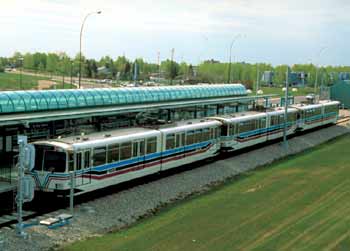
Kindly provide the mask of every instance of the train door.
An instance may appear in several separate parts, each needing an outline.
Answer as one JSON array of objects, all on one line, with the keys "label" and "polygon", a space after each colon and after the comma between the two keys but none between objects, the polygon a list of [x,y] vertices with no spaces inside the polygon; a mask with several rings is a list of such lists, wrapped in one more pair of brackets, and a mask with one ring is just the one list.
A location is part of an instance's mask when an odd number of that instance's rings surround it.
[{"label": "train door", "polygon": [[143,169],[144,168],[145,160],[145,139],[139,139],[141,140],[137,140],[133,141],[132,154],[134,155],[131,157],[136,158],[137,163],[139,163],[139,169]]},{"label": "train door", "polygon": [[82,184],[86,184],[91,183],[91,150],[89,149],[82,151],[82,167],[84,170],[84,172],[82,176]]},{"label": "train door", "polygon": [[76,171],[75,180],[75,185],[78,186],[90,183],[91,181],[91,171],[90,173],[91,164],[90,166],[91,160],[90,162],[91,156],[91,151],[92,150],[88,149],[87,150],[83,150],[76,153],[76,158],[75,173]]},{"label": "train door", "polygon": [[82,169],[82,165],[83,153],[81,152],[76,152],[75,155],[75,171],[74,169],[75,175],[75,186],[77,187],[82,185],[82,179],[80,170]]},{"label": "train door", "polygon": [[175,148],[178,149],[179,147],[179,152],[181,153],[181,157],[184,158],[185,156],[185,132],[180,132],[175,134]]}]

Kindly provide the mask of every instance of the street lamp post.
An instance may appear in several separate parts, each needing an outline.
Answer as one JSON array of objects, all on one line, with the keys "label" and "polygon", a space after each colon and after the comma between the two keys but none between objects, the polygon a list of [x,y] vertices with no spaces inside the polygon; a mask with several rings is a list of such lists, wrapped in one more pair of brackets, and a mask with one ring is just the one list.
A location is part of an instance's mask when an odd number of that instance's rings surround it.
[{"label": "street lamp post", "polygon": [[93,14],[101,14],[101,11],[96,11],[98,12],[91,12],[87,14],[84,18],[81,26],[80,35],[80,41],[79,58],[79,80],[78,84],[79,90],[81,87],[81,75],[82,59],[82,39],[83,29],[86,21],[89,16]]},{"label": "street lamp post", "polygon": [[232,41],[230,46],[229,57],[229,62],[228,77],[228,83],[232,82],[231,81],[231,69],[232,53],[232,49],[234,44],[236,40],[242,36],[243,35],[239,34],[235,36]]},{"label": "street lamp post", "polygon": [[[317,88],[318,76],[318,72],[319,68],[318,63],[316,63],[316,74],[315,78],[314,91],[314,92],[316,96]],[[321,48],[318,54],[318,57],[317,59],[318,61],[321,55],[327,48],[328,47],[325,47]]]}]

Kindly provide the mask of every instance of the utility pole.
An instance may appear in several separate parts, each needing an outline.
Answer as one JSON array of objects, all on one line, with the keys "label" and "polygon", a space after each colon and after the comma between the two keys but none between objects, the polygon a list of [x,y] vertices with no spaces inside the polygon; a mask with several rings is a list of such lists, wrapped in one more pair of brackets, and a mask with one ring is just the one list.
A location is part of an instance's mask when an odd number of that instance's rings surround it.
[{"label": "utility pole", "polygon": [[256,95],[258,95],[259,86],[260,76],[259,69],[259,65],[257,62],[257,76],[256,91]]},{"label": "utility pole", "polygon": [[[316,63],[316,74],[315,78],[314,91],[314,92],[316,96],[318,81],[318,73],[319,67],[318,62],[317,62]],[[322,47],[319,52],[318,54],[317,61],[318,61],[319,61],[321,54],[328,48],[326,47]]]},{"label": "utility pole", "polygon": [[138,78],[137,73],[138,67],[137,66],[137,62],[135,59],[134,68],[134,77],[133,75],[134,81],[134,85],[137,86],[137,78]]},{"label": "utility pole", "polygon": [[20,90],[22,90],[22,77],[23,63],[24,59],[22,56],[20,59],[19,57],[20,67]]},{"label": "utility pole", "polygon": [[283,139],[283,145],[286,151],[288,151],[287,133],[287,129],[288,115],[288,98],[289,80],[289,66],[287,66],[286,77],[286,82],[285,99],[285,107],[284,122]]},{"label": "utility pole", "polygon": [[62,89],[64,89],[65,75],[66,68],[65,65],[64,58],[63,61],[63,65],[62,69],[63,67],[62,72]]},{"label": "utility pole", "polygon": [[176,49],[172,48],[171,53],[171,59],[170,74],[170,83],[172,86],[173,80],[173,66],[174,54],[175,50]]},{"label": "utility pole", "polygon": [[158,81],[160,84],[160,51],[158,51],[157,54],[158,69]]},{"label": "utility pole", "polygon": [[73,217],[74,215],[74,197],[75,181],[75,175],[74,171],[70,171],[70,213]]},{"label": "utility pole", "polygon": [[71,62],[70,74],[70,78],[71,86],[73,86],[73,62],[71,59],[70,64]]}]

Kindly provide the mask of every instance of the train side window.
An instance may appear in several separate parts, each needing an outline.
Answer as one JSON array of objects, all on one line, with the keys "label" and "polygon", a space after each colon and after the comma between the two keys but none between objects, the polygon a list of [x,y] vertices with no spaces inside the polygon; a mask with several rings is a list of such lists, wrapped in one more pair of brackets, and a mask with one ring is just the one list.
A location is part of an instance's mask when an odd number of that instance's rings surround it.
[{"label": "train side window", "polygon": [[118,162],[119,160],[119,144],[112,144],[108,146],[108,163]]},{"label": "train side window", "polygon": [[205,128],[205,130],[204,128],[202,133],[203,137],[203,141],[207,141],[211,138],[209,138],[210,135],[209,128]]},{"label": "train side window", "polygon": [[221,136],[228,136],[229,134],[229,125],[225,124],[222,126]]},{"label": "train side window", "polygon": [[76,170],[81,170],[82,166],[82,154],[83,153],[79,152],[77,153],[76,154]]},{"label": "train side window", "polygon": [[296,116],[297,114],[293,112],[294,113],[288,113],[288,122],[294,122],[296,120]]},{"label": "train side window", "polygon": [[190,145],[194,143],[194,131],[188,131],[187,134],[187,138],[186,145]]},{"label": "train side window", "polygon": [[68,152],[68,171],[74,171],[74,154],[72,152]]},{"label": "train side window", "polygon": [[182,145],[183,147],[186,143],[186,137],[184,132],[182,133],[181,134],[181,139]]},{"label": "train side window", "polygon": [[220,129],[218,126],[216,129],[215,127],[215,135],[216,137],[214,138],[219,138],[220,136],[220,132],[221,134]]},{"label": "train side window", "polygon": [[141,140],[140,142],[139,140],[140,153],[139,151],[140,155],[140,156],[144,156],[145,154],[145,140]]},{"label": "train side window", "polygon": [[147,138],[146,145],[146,153],[149,154],[155,153],[157,150],[157,138],[155,137],[151,137],[153,138]]},{"label": "train side window", "polygon": [[197,129],[196,131],[195,129],[195,140],[194,138],[196,144],[197,143],[198,143],[202,141],[202,130],[201,129]]},{"label": "train side window", "polygon": [[271,116],[271,125],[279,125],[280,124],[279,115],[275,115]]},{"label": "train side window", "polygon": [[130,142],[124,142],[126,143],[122,143],[120,147],[120,160],[123,160],[131,158],[132,154],[132,143]]},{"label": "train side window", "polygon": [[[213,139],[215,134],[214,128],[209,128],[210,131],[209,135],[209,139]],[[226,135],[228,134],[224,135],[222,136],[228,136]],[[227,128],[226,131],[227,133]],[[223,134],[225,134],[224,132]]]},{"label": "train side window", "polygon": [[180,134],[176,134],[175,139],[176,137],[175,144],[176,149],[177,148],[182,146],[181,137],[180,138],[181,135]]},{"label": "train side window", "polygon": [[96,147],[98,148],[94,148],[93,161],[94,159],[94,166],[97,166],[102,165],[106,163],[106,147]]},{"label": "train side window", "polygon": [[132,152],[133,152],[132,156],[135,157],[139,156],[138,155],[138,142],[133,142]]},{"label": "train side window", "polygon": [[173,134],[170,134],[166,135],[166,150],[175,148],[175,135]]},{"label": "train side window", "polygon": [[88,150],[84,152],[84,164],[83,168],[89,168],[90,166],[90,150]]}]

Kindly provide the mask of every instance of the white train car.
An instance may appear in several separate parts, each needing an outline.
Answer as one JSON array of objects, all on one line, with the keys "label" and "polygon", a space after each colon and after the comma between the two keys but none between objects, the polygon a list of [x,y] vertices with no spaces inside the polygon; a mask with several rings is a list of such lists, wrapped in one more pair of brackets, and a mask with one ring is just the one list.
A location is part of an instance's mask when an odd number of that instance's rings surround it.
[{"label": "white train car", "polygon": [[[267,112],[267,140],[272,140],[283,137],[284,130],[285,124],[285,109],[283,108],[277,108],[272,111]],[[296,133],[295,132],[297,128],[297,122],[298,110],[294,108],[288,108],[287,113],[288,111],[287,118],[287,135],[292,135],[290,134]]]},{"label": "white train car", "polygon": [[35,180],[37,189],[48,192],[66,193],[70,188],[70,171],[75,172],[75,185],[78,194],[88,192],[159,172],[165,170],[212,157],[218,154],[220,149],[220,132],[221,122],[204,120],[187,123],[178,123],[170,127],[157,130],[142,128],[120,129],[114,131],[94,133],[86,136],[72,137],[46,141],[35,142],[36,154],[36,162],[35,167],[31,174]]},{"label": "white train car", "polygon": [[322,101],[317,104],[306,105],[302,104],[298,104],[293,106],[294,108],[298,109],[299,118],[298,119],[298,128],[302,131],[315,128],[324,125],[332,123],[336,123],[339,113],[339,106],[340,102],[336,101]]},{"label": "white train car", "polygon": [[179,122],[168,128],[158,129],[162,135],[162,157],[161,170],[165,170],[191,163],[216,156],[220,151],[220,133],[221,123],[217,121],[203,120],[193,120],[195,121]]},{"label": "white train car", "polygon": [[330,124],[335,124],[337,121],[339,117],[339,110],[340,102],[338,101],[320,101],[321,104],[323,104],[323,125]]},{"label": "white train car", "polygon": [[[249,112],[232,115],[219,116],[206,119],[179,122],[156,129],[139,128],[119,129],[107,132],[99,132],[84,136],[77,136],[37,142],[33,143],[36,149],[35,168],[30,172],[36,183],[37,190],[66,194],[70,188],[70,173],[73,171],[77,194],[88,192],[155,173],[198,161],[211,158],[217,155],[222,151],[228,152],[240,149],[282,137],[285,124],[283,108],[277,108],[271,111],[263,112]],[[295,105],[288,108],[287,125],[287,135],[293,134],[297,129],[304,130],[336,122],[338,118],[339,102],[335,101],[327,101],[314,105]]]},{"label": "white train car", "polygon": [[245,113],[241,113],[234,115],[229,115],[218,117],[212,117],[211,119],[220,121],[223,125],[221,131],[221,150],[224,152],[228,152],[240,149],[261,143],[267,141],[267,117],[266,113],[254,112],[247,112]]},{"label": "white train car", "polygon": [[70,173],[72,170],[75,174],[75,182],[76,190],[81,193],[90,191],[155,173],[161,171],[161,133],[156,130],[141,128],[133,128],[131,129],[121,129],[113,131],[100,133],[94,133],[87,136],[75,137],[70,137],[53,140],[35,142],[36,154],[35,168],[31,173],[35,180],[37,189],[48,192],[64,192],[69,190],[70,186]]}]

